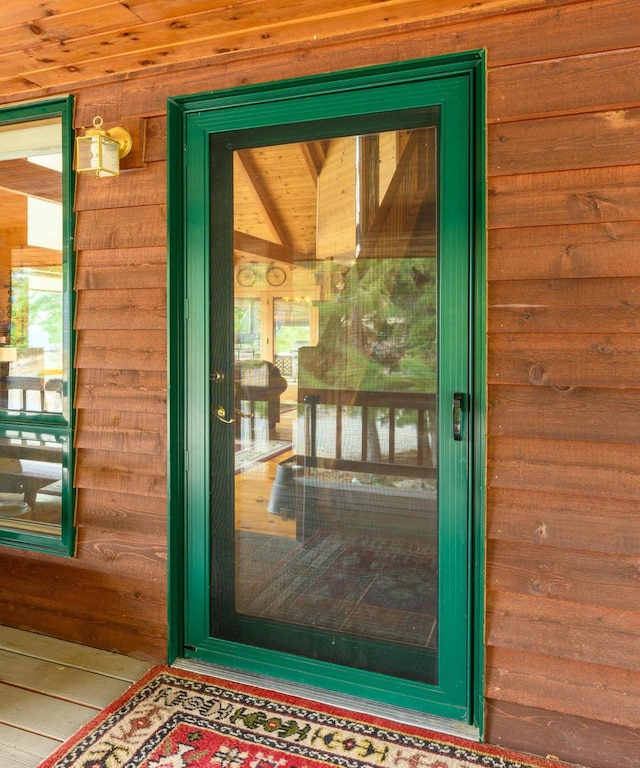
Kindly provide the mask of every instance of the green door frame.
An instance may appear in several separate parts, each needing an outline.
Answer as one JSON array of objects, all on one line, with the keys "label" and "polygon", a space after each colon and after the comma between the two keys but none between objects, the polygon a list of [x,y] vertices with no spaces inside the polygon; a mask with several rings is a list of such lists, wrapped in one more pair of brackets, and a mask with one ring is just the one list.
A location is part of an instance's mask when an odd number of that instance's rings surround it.
[{"label": "green door frame", "polygon": [[[484,52],[476,52],[329,74],[171,99],[168,104],[169,166],[169,544],[169,659],[188,656],[353,695],[482,726],[484,575],[484,511],[485,315]],[[471,392],[470,418],[466,425],[468,437],[468,493],[471,501],[468,516],[445,536],[441,557],[462,558],[454,538],[468,542],[464,558],[470,586],[463,612],[464,626],[454,626],[453,638],[441,643],[442,659],[439,685],[431,686],[350,669],[347,676],[343,667],[219,640],[210,641],[207,579],[209,556],[208,510],[210,497],[209,462],[209,330],[209,137],[213,133],[268,126],[286,126],[297,120],[320,121],[353,115],[440,105],[444,125],[441,182],[446,200],[455,201],[457,222],[466,219],[467,231],[462,235],[453,227],[442,226],[443,253],[463,250],[468,259],[468,273],[453,279],[449,301],[442,301],[442,323],[456,322],[456,290],[469,284],[470,297],[463,313],[468,332],[470,380],[459,383],[454,389]],[[448,169],[456,167],[458,179],[463,167],[468,188],[447,190]],[[216,313],[215,324],[231,334],[232,313]],[[440,417],[447,420],[450,403],[440,403]],[[441,595],[454,588],[444,582]],[[192,405],[186,408],[188,387]],[[448,372],[453,382],[459,374]]]}]

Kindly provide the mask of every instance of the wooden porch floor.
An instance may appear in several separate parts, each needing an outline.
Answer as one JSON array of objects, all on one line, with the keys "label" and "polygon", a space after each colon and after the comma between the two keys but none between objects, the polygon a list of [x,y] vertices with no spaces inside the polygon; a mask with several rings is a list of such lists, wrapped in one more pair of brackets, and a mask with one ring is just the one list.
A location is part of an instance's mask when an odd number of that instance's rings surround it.
[{"label": "wooden porch floor", "polygon": [[35,768],[64,741],[115,699],[150,668],[151,664],[112,653],[97,650],[47,637],[0,626],[0,767],[5,768]]}]

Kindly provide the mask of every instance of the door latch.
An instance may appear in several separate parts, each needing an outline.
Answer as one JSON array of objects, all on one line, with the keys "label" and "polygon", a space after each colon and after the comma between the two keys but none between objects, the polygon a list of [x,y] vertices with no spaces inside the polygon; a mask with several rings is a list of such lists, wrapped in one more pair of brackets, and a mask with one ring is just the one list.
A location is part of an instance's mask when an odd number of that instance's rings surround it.
[{"label": "door latch", "polygon": [[456,441],[462,441],[462,421],[465,405],[465,394],[457,392],[453,394],[452,407],[452,427],[453,439]]}]

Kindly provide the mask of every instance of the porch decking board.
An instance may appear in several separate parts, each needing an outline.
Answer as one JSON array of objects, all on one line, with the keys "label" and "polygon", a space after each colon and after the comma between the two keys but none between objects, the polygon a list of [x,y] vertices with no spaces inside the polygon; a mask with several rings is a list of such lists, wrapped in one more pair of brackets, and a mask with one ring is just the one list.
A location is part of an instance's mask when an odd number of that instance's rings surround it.
[{"label": "porch decking board", "polygon": [[4,768],[34,768],[63,742],[122,693],[148,670],[150,664],[105,651],[97,650],[40,635],[0,626],[0,765]]}]

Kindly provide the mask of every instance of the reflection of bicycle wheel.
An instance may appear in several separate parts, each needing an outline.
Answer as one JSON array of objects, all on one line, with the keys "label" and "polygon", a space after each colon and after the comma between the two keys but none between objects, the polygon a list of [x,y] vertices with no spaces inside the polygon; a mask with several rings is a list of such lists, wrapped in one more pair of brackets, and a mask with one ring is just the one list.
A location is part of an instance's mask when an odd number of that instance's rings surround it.
[{"label": "reflection of bicycle wheel", "polygon": [[286,279],[286,275],[285,271],[281,267],[275,266],[270,266],[267,271],[266,276],[267,282],[271,285],[276,287],[280,286],[284,283]]},{"label": "reflection of bicycle wheel", "polygon": [[256,280],[257,275],[255,269],[250,266],[242,266],[237,269],[236,277],[238,284],[244,287],[249,287],[253,285]]}]

